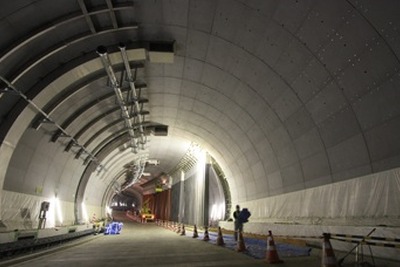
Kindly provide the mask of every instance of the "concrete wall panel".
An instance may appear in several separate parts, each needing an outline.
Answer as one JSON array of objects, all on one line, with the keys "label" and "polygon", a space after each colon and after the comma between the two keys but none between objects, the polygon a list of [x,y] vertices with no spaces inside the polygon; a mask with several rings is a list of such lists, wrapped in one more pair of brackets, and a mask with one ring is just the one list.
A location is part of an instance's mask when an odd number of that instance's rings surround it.
[{"label": "concrete wall panel", "polygon": [[367,94],[361,97],[358,101],[354,103],[354,110],[360,122],[361,127],[365,130],[377,127],[379,125],[384,121],[389,121],[400,115],[400,105],[398,104],[400,100],[400,93],[398,89],[400,82],[399,76],[394,77],[396,78],[390,80],[374,89],[373,89]]},{"label": "concrete wall panel", "polygon": [[341,110],[330,117],[319,125],[319,131],[321,135],[323,142],[327,148],[334,146],[339,143],[351,137],[360,133],[360,129],[359,124],[353,110],[347,107],[347,108]]},{"label": "concrete wall panel", "polygon": [[365,138],[366,138],[372,161],[376,161],[392,157],[399,154],[400,148],[400,142],[399,138],[400,130],[400,121],[399,117],[394,119],[377,127],[372,129],[365,134]]},{"label": "concrete wall panel", "polygon": [[343,180],[348,178],[352,175],[355,175],[355,173],[349,172],[353,169],[357,170],[358,168],[362,167],[360,170],[362,173],[356,175],[362,175],[366,174],[364,166],[368,166],[370,162],[369,154],[362,135],[357,135],[331,148],[327,149],[328,154],[333,174],[336,174],[338,180]]},{"label": "concrete wall panel", "polygon": [[307,110],[303,107],[301,107],[287,119],[284,123],[292,139],[296,139],[300,136],[307,132],[312,128],[314,127],[314,125],[313,121],[309,115]]},{"label": "concrete wall panel", "polygon": [[294,142],[299,159],[303,159],[315,154],[320,153],[320,152],[325,150],[325,149],[322,142],[321,141],[319,133],[316,128],[314,128],[309,131],[298,138],[298,139],[294,140]]},{"label": "concrete wall panel", "polygon": [[301,166],[298,162],[294,164],[286,167],[281,168],[281,173],[284,192],[288,192],[297,191],[305,188],[304,182],[303,173]]}]

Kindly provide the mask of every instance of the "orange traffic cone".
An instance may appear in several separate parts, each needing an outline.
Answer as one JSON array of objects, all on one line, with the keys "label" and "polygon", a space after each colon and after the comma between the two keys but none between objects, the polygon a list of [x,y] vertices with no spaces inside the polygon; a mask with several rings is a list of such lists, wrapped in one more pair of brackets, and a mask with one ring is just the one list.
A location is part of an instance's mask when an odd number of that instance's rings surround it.
[{"label": "orange traffic cone", "polygon": [[198,226],[194,225],[193,236],[191,237],[196,238],[199,236],[197,231],[197,227]]},{"label": "orange traffic cone", "polygon": [[224,246],[225,244],[223,238],[221,227],[218,227],[218,232],[217,243],[215,243],[219,246]]},{"label": "orange traffic cone", "polygon": [[241,231],[238,231],[238,238],[236,250],[238,252],[242,252],[247,250],[245,245],[243,236]]},{"label": "orange traffic cone", "polygon": [[322,261],[321,266],[324,267],[337,267],[338,265],[334,252],[329,239],[330,239],[330,234],[326,233],[323,233],[322,255]]},{"label": "orange traffic cone", "polygon": [[176,233],[180,234],[181,230],[181,224],[178,224],[177,226]]},{"label": "orange traffic cone", "polygon": [[96,222],[97,218],[96,219],[96,215],[97,214],[93,213],[91,221],[92,223]]},{"label": "orange traffic cone", "polygon": [[186,225],[182,224],[182,230],[180,235],[183,236],[187,235],[186,234],[185,230],[185,226]]},{"label": "orange traffic cone", "polygon": [[205,225],[204,238],[203,236],[203,241],[209,241],[210,240],[208,231],[208,227],[206,226]]},{"label": "orange traffic cone", "polygon": [[266,261],[271,264],[274,264],[283,263],[282,259],[281,261],[280,259],[277,252],[271,231],[269,231],[269,235],[267,241],[267,242]]}]

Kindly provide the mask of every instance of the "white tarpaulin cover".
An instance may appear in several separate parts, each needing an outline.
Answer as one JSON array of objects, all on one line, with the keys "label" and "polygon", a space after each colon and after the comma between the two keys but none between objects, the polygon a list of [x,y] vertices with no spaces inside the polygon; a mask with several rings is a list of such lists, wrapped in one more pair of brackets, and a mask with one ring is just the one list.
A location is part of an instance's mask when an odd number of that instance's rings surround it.
[{"label": "white tarpaulin cover", "polygon": [[75,222],[74,213],[74,203],[61,201],[57,202],[55,198],[48,198],[3,190],[1,194],[1,214],[2,222],[7,228],[7,230],[22,229],[30,229],[38,227],[39,216],[41,204],[44,200],[50,203],[48,212],[46,212],[46,228],[62,225],[71,225]]},{"label": "white tarpaulin cover", "polygon": [[[42,201],[48,201],[50,200],[40,197],[8,191],[3,190],[1,195],[2,207],[1,211],[2,219],[3,223],[7,226],[8,229],[12,228],[17,229],[28,229],[37,228],[38,222],[38,218]],[[48,222],[49,224],[52,222]]]},{"label": "white tarpaulin cover", "polygon": [[345,181],[281,195],[242,203],[238,203],[243,208],[247,208],[252,212],[251,221],[256,222],[275,222],[298,223],[332,225],[377,225],[400,226],[400,168],[388,171],[369,175]]},{"label": "white tarpaulin cover", "polygon": [[[377,225],[400,226],[400,169],[392,170],[331,184],[300,191],[267,198],[250,201],[238,204],[249,209],[252,213],[251,222],[278,222],[307,224],[330,225]],[[1,196],[1,219],[8,229],[25,229],[37,227],[37,223],[41,201],[53,201],[46,198],[3,190]],[[72,224],[74,220],[74,204],[60,201],[62,218],[64,225]],[[87,206],[88,217],[94,214],[101,214],[101,207]],[[53,224],[58,224],[56,215],[48,214],[49,217],[55,218]],[[54,203],[50,208],[55,207]]]},{"label": "white tarpaulin cover", "polygon": [[[313,237],[320,236],[324,233],[366,236],[374,227],[376,229],[371,236],[387,239],[400,238],[400,168],[349,180],[305,190],[243,203],[238,203],[243,208],[248,208],[252,214],[249,222],[244,225],[244,232],[262,234],[267,235],[270,229],[274,235],[291,236],[304,236]],[[375,257],[380,257],[400,261],[400,255],[397,248],[377,246],[371,246],[371,251]],[[334,249],[348,251],[353,248],[355,244],[336,240],[331,240]],[[233,222],[220,221],[219,225],[223,228],[233,230]],[[313,242],[322,243],[319,239],[311,238]]]}]

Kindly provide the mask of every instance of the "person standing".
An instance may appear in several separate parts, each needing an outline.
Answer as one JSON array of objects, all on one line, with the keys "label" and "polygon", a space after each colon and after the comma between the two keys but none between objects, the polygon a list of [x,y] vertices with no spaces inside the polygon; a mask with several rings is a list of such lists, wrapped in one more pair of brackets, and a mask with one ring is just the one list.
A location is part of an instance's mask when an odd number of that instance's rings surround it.
[{"label": "person standing", "polygon": [[236,209],[233,214],[234,220],[234,237],[236,242],[238,238],[238,233],[243,231],[243,223],[239,217],[241,210],[239,205],[236,205]]}]

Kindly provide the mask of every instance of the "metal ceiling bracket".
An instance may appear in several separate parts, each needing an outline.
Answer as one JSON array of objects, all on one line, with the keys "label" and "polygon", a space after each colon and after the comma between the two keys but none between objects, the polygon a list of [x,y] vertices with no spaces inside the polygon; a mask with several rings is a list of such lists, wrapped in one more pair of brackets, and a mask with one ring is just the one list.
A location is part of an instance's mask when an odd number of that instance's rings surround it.
[{"label": "metal ceiling bracket", "polygon": [[[41,114],[46,121],[53,124],[57,127],[59,131],[59,135],[63,134],[66,136],[71,136],[62,126],[58,124],[45,112],[35,103],[26,96],[23,92],[19,90],[10,82],[2,76],[0,76],[0,80],[2,80],[7,86],[7,87],[11,89],[31,105],[35,110]],[[75,144],[79,146],[88,154],[92,157],[92,160],[99,164],[99,162],[97,158],[86,148],[78,143],[78,141],[73,138],[72,139],[72,140]]]}]

